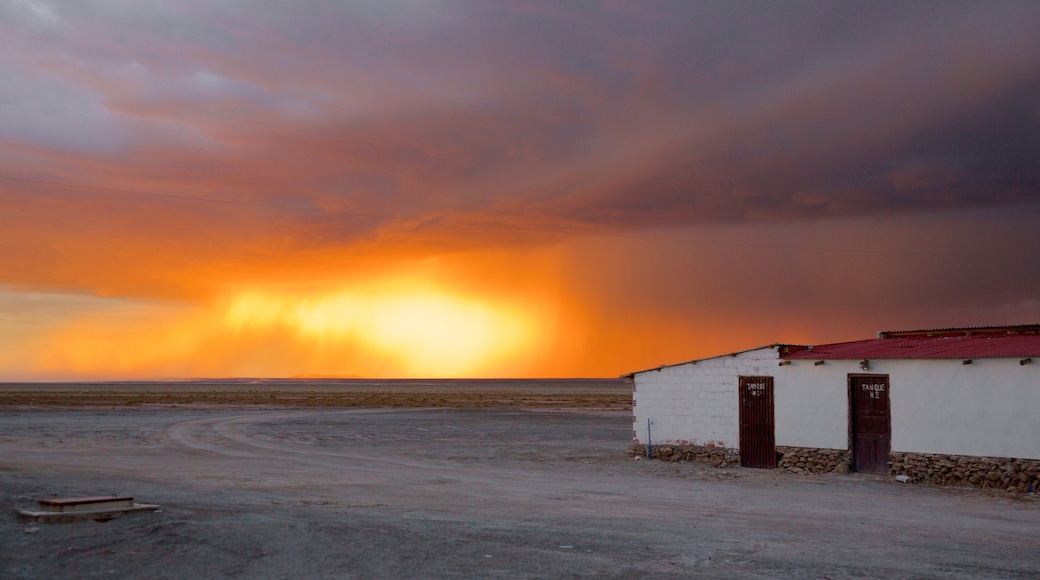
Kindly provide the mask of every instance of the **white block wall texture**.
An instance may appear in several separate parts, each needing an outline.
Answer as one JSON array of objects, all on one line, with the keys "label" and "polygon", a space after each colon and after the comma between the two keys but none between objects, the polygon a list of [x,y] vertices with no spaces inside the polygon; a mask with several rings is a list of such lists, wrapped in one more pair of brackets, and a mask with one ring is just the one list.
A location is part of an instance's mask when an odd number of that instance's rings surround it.
[{"label": "white block wall texture", "polygon": [[654,445],[691,445],[737,449],[739,441],[738,404],[738,376],[772,376],[778,367],[778,351],[770,346],[747,351],[634,373],[635,390],[633,396],[634,408],[633,439],[635,444],[647,444],[647,420],[650,419],[650,443]]}]

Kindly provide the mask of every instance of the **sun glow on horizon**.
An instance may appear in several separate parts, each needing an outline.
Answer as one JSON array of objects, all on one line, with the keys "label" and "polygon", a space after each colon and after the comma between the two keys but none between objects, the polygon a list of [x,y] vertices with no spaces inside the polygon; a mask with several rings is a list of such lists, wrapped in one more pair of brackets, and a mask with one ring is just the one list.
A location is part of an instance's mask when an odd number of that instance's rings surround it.
[{"label": "sun glow on horizon", "polygon": [[461,378],[539,372],[539,356],[554,328],[555,307],[548,301],[497,293],[468,292],[415,279],[381,280],[307,292],[261,287],[229,293],[225,298],[208,303],[158,302],[53,296],[52,302],[70,301],[69,311],[8,345],[0,359],[0,377],[4,380],[87,380],[254,376],[358,376],[396,378]]},{"label": "sun glow on horizon", "polygon": [[[394,288],[373,288],[349,290],[310,296],[251,291],[237,296],[226,306],[224,324],[241,331],[268,331],[276,329],[293,333],[303,342],[323,351],[348,347],[356,354],[362,352],[381,358],[397,361],[401,375],[437,377],[469,376],[490,371],[497,361],[528,349],[536,341],[536,326],[529,311],[504,302],[466,297],[435,286],[406,285]],[[343,368],[342,372],[350,373],[357,369]]]}]

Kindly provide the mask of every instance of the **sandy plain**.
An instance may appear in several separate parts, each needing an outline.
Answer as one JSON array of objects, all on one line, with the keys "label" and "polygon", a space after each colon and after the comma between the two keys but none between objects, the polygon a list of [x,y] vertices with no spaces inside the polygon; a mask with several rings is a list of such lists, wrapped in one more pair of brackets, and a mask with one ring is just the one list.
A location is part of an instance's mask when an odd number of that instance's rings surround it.
[{"label": "sandy plain", "polygon": [[[632,433],[626,385],[609,382],[449,384],[384,386],[320,389],[298,384],[288,387],[170,387],[171,398],[155,402],[140,386],[110,385],[0,388],[0,578],[187,577],[312,578],[415,578],[962,577],[1035,577],[1040,575],[1040,503],[1035,496],[900,484],[884,477],[855,475],[799,476],[770,471],[636,460],[626,453]],[[129,515],[104,523],[25,525],[15,517],[14,508],[31,507],[38,498],[124,494],[162,506],[160,512]],[[225,393],[224,398],[177,398],[177,393]],[[44,399],[45,393],[75,393]]]}]

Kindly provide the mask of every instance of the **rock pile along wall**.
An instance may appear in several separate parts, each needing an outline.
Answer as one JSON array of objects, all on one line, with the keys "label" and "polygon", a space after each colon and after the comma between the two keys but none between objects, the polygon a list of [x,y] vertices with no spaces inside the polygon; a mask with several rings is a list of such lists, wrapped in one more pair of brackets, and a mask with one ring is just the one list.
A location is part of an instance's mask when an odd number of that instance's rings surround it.
[{"label": "rock pile along wall", "polygon": [[1040,492],[1040,460],[1024,459],[895,452],[891,454],[892,463],[890,471],[891,475],[907,475],[911,483],[929,483],[948,486],[955,485],[962,485],[1019,492]]},{"label": "rock pile along wall", "polygon": [[[654,445],[652,449],[652,458],[671,462],[686,461],[695,461],[712,464],[716,468],[732,467],[740,465],[739,453],[735,450],[726,448],[694,446]],[[646,445],[637,444],[630,447],[630,453],[636,456],[646,457]]]},{"label": "rock pile along wall", "polygon": [[[910,483],[922,483],[949,486],[971,486],[987,489],[998,489],[1014,492],[1040,493],[1040,460],[894,452],[890,456],[892,461],[890,476],[905,475]],[[805,474],[850,473],[851,458],[849,450],[777,446],[778,469],[785,472]],[[696,461],[722,468],[740,466],[739,452],[733,449],[712,447],[663,445],[652,447],[652,458],[670,462]],[[630,447],[630,454],[646,457],[646,445],[638,444]]]},{"label": "rock pile along wall", "polygon": [[778,469],[794,473],[820,474],[825,473],[850,473],[850,456],[848,450],[838,449],[829,449],[798,447],[779,446],[776,448],[779,456]]}]

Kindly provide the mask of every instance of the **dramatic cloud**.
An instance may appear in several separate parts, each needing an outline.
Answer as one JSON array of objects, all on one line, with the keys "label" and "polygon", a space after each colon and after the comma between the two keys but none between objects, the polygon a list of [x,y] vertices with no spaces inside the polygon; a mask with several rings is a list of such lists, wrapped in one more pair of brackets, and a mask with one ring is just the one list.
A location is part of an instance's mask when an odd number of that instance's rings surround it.
[{"label": "dramatic cloud", "polygon": [[[1031,321],[1040,314],[1033,263],[1040,259],[1040,237],[1033,226],[1040,210],[1040,6],[1032,2],[791,2],[312,2],[265,6],[233,1],[129,2],[18,0],[0,6],[0,312],[0,376],[152,376],[159,374],[328,374],[603,374],[775,340],[857,338],[883,327]],[[396,311],[411,311],[416,327],[429,329],[449,311],[469,320],[470,332],[394,334]],[[257,306],[248,332],[228,330],[229,313],[245,302]],[[420,289],[378,302],[370,289],[394,281]],[[489,350],[461,337],[494,327],[502,348]],[[304,330],[315,316],[341,320],[318,335]],[[458,343],[454,366],[445,363],[444,343]],[[372,337],[392,337],[410,359]],[[154,348],[134,346],[154,332]]]}]

